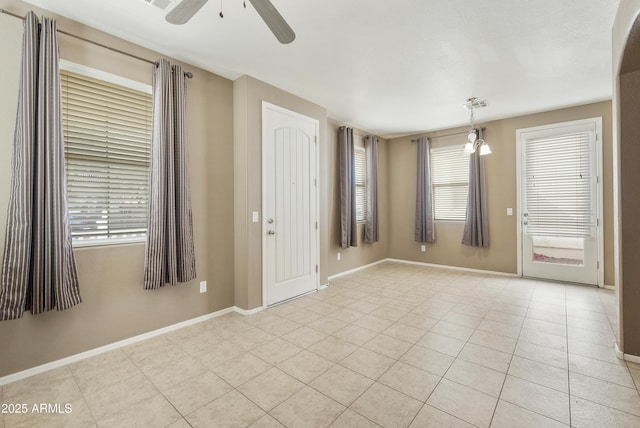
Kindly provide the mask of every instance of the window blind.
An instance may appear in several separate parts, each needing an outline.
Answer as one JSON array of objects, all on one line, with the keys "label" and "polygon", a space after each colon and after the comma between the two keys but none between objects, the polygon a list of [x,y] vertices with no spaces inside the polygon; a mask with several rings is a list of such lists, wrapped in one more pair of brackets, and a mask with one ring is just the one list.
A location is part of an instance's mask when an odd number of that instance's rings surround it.
[{"label": "window blind", "polygon": [[592,142],[596,136],[591,132],[580,132],[546,138],[526,140],[526,188],[527,234],[537,236],[590,237],[595,230],[593,199],[592,195],[595,190],[595,174],[592,168]]},{"label": "window blind", "polygon": [[360,147],[355,147],[354,153],[355,161],[355,172],[356,194],[356,216],[357,222],[365,222],[366,208],[366,153],[364,148]]},{"label": "window blind", "polygon": [[434,216],[434,220],[465,221],[468,192],[469,170],[469,157],[462,155],[462,146],[449,147],[431,150],[431,175],[433,196]]},{"label": "window blind", "polygon": [[69,215],[74,242],[95,241],[105,242],[124,239],[139,240],[146,235],[151,143],[152,100],[151,94],[61,69],[61,82]]}]

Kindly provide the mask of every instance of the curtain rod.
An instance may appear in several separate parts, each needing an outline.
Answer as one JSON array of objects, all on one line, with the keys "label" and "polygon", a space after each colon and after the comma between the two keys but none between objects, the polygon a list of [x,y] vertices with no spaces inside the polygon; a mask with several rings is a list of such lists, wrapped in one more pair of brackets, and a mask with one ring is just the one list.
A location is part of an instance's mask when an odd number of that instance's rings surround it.
[{"label": "curtain rod", "polygon": [[[60,29],[56,29],[58,33],[74,38],[103,48],[147,63],[155,65],[155,62],[139,56],[120,50],[104,44],[87,39],[65,31]],[[0,13],[4,14],[20,19],[24,21],[26,19],[24,17],[4,9],[0,7]],[[193,78],[193,73],[188,71],[184,73],[187,78]]]},{"label": "curtain rod", "polygon": [[[442,135],[438,135],[433,137],[427,137],[431,139],[436,139],[441,138],[459,135],[469,134],[469,131],[463,131],[461,132],[451,133]],[[418,141],[417,139],[412,139],[411,142],[414,143]],[[486,129],[486,127],[481,127],[483,128],[479,128],[484,132]]]},{"label": "curtain rod", "polygon": [[354,135],[355,136],[361,137],[374,136],[373,134],[363,134],[356,132],[353,126],[349,125],[339,125],[338,128],[344,127],[345,128],[350,128],[355,131],[353,133]]}]

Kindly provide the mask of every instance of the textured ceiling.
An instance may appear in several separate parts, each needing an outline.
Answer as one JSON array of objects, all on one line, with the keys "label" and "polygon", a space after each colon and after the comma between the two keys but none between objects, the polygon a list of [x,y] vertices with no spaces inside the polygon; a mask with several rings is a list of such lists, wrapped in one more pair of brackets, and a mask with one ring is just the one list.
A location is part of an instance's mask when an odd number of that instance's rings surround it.
[{"label": "textured ceiling", "polygon": [[165,22],[163,11],[140,0],[28,0],[32,4],[232,79],[247,74],[326,107],[332,118],[383,136],[400,135],[450,127],[468,123],[468,112],[462,106],[467,98],[474,96],[488,100],[489,106],[477,112],[478,122],[608,99],[612,97],[611,30],[619,0],[305,0],[271,0],[298,35],[290,45],[280,45],[247,1],[247,9],[243,9],[241,0],[224,0],[224,19],[219,18],[221,0],[211,0],[184,26],[174,26]]}]

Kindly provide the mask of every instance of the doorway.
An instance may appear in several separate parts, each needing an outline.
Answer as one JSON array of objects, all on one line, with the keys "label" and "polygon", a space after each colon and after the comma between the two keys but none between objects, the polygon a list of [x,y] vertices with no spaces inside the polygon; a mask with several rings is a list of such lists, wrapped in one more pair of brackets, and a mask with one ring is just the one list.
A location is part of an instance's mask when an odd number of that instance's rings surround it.
[{"label": "doorway", "polygon": [[592,285],[603,285],[603,269],[600,262],[603,258],[602,237],[602,191],[601,138],[602,118],[589,119],[516,130],[517,152],[518,202],[520,216],[518,236],[518,273],[525,277],[564,281]]},{"label": "doorway", "polygon": [[275,105],[263,102],[262,108],[263,134],[263,305],[271,305],[317,290],[319,285],[318,260],[319,251],[318,226],[319,217],[317,184],[318,156],[317,144],[319,129],[319,121]]}]

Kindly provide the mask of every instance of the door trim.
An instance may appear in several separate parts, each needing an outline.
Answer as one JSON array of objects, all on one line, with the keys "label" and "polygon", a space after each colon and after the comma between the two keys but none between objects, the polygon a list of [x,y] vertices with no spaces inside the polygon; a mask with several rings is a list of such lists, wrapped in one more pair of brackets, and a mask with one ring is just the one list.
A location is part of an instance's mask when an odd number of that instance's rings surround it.
[{"label": "door trim", "polygon": [[314,122],[316,138],[314,146],[315,154],[315,174],[316,178],[315,187],[315,196],[311,194],[311,198],[315,197],[316,207],[316,217],[318,226],[315,230],[316,238],[316,258],[315,262],[318,267],[316,274],[316,292],[320,287],[320,229],[321,225],[320,218],[320,204],[318,176],[319,170],[319,151],[318,147],[319,133],[319,120],[262,100],[261,117],[262,124],[261,139],[261,166],[262,170],[261,177],[262,182],[261,189],[261,212],[259,218],[261,225],[261,238],[262,256],[261,260],[262,266],[262,308],[267,310],[267,295],[268,291],[267,282],[267,253],[266,249],[267,243],[265,237],[267,233],[267,227],[263,217],[266,210],[266,185],[267,181],[265,178],[267,169],[265,151],[266,151],[265,142],[267,138],[267,132],[264,119],[267,110],[271,110],[283,114]]},{"label": "door trim", "polygon": [[564,122],[519,129],[516,130],[516,160],[517,196],[515,214],[517,217],[517,276],[523,277],[522,221],[521,217],[522,197],[521,191],[522,185],[522,134],[533,131],[544,130],[569,126],[588,124],[595,124],[596,132],[596,172],[598,179],[596,186],[597,192],[597,202],[596,200],[598,224],[596,228],[598,245],[598,255],[597,284],[599,288],[604,288],[604,243],[603,226],[604,222],[603,213],[603,176],[602,141],[603,137],[602,130],[602,117],[595,117],[591,118]]}]

